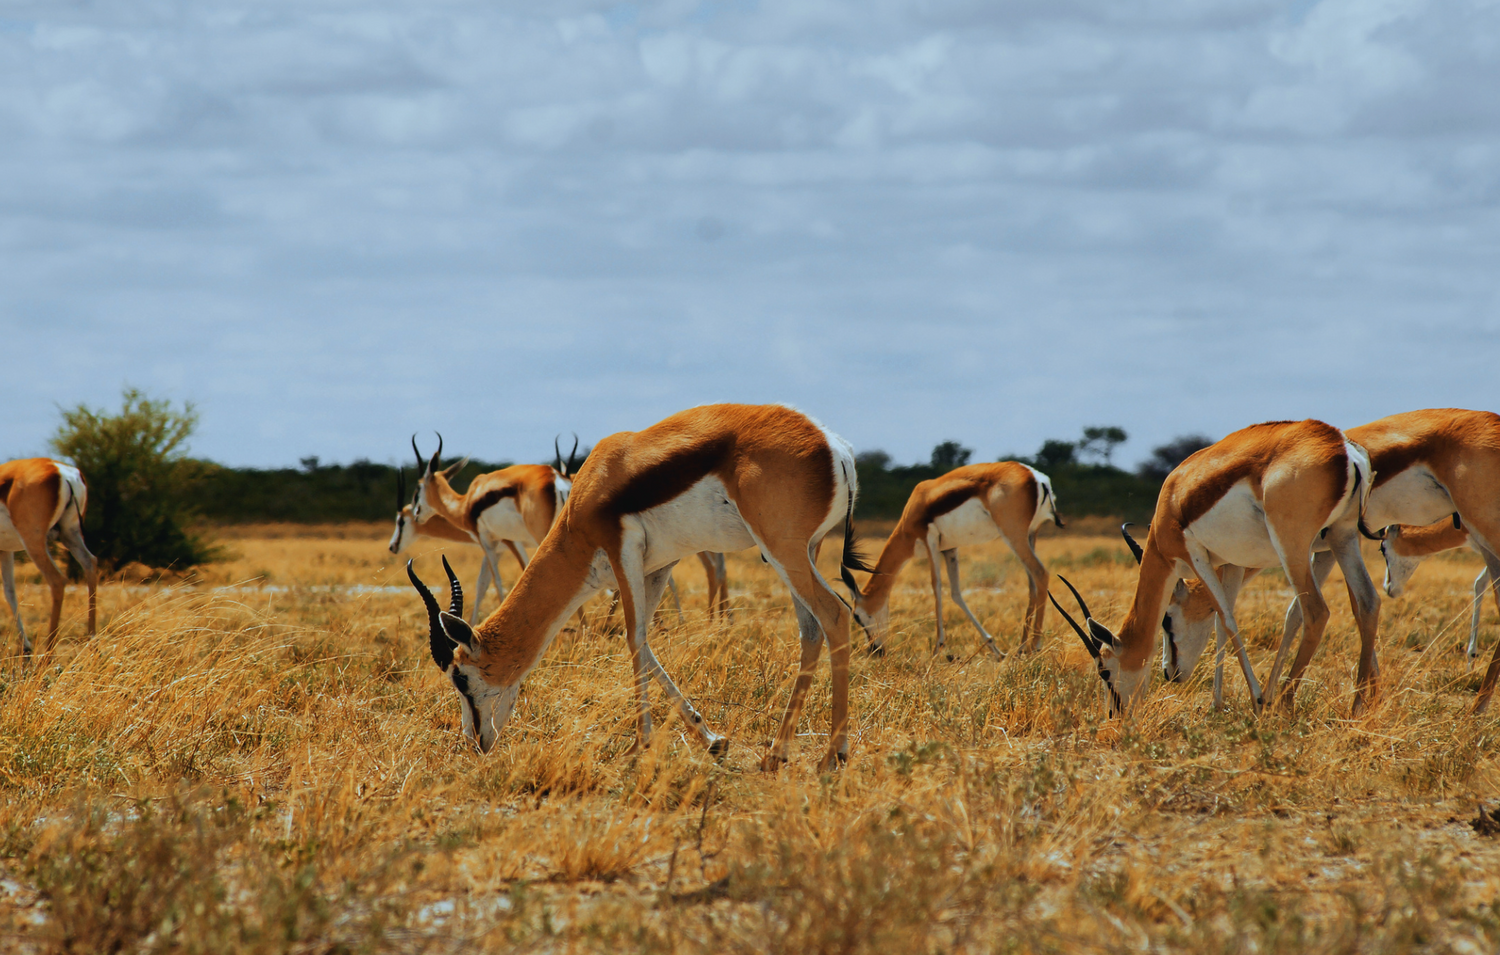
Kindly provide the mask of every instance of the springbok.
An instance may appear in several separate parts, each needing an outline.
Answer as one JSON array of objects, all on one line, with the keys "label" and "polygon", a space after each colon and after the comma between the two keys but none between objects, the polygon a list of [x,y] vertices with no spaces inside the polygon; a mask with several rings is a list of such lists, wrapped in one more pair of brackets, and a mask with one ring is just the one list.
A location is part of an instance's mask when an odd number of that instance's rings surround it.
[{"label": "springbok", "polygon": [[[478,546],[478,542],[472,535],[460,530],[439,514],[432,513],[424,523],[418,523],[413,516],[411,503],[407,501],[405,491],[404,468],[398,471],[397,511],[394,531],[387,549],[394,555],[399,555],[415,542],[418,537],[427,537]],[[493,579],[497,593],[503,596],[503,589],[497,572],[490,561],[488,551],[483,554],[469,623],[475,623],[488,586]],[[512,550],[520,562],[519,551]]]},{"label": "springbok", "polygon": [[[516,465],[476,476],[462,496],[451,487],[450,480],[467,462],[467,457],[441,470],[442,439],[439,434],[438,450],[424,463],[413,436],[412,447],[417,456],[420,477],[412,502],[412,519],[422,525],[437,515],[481,546],[501,600],[506,595],[498,574],[498,544],[509,547],[524,571],[528,563],[527,548],[535,548],[543,541],[572,488],[567,468],[544,465]],[[477,615],[479,601],[476,597],[474,610]]]},{"label": "springbok", "polygon": [[[1362,522],[1375,528],[1399,524],[1425,526],[1449,517],[1455,530],[1467,531],[1467,542],[1483,556],[1491,586],[1500,572],[1500,438],[1500,417],[1492,413],[1457,409],[1431,409],[1394,415],[1348,430],[1347,436],[1367,451],[1375,474]],[[1191,671],[1203,649],[1215,609],[1193,590],[1200,585],[1189,580],[1176,594],[1164,622],[1183,677]],[[1303,609],[1295,599],[1287,612],[1286,629],[1269,679],[1276,680]],[[1498,644],[1474,704],[1474,713],[1485,711],[1500,672],[1500,648]],[[1314,563],[1314,584],[1320,586],[1332,566],[1326,557]]]},{"label": "springbok", "polygon": [[22,621],[14,585],[14,551],[24,551],[42,575],[52,594],[50,619],[44,653],[51,654],[58,635],[66,581],[49,554],[48,541],[60,538],[84,571],[88,589],[87,635],[95,634],[98,564],[84,542],[82,524],[87,502],[87,487],[77,467],[44,458],[13,460],[0,466],[0,569],[5,597],[11,608],[20,637],[23,654],[30,655],[33,648]]},{"label": "springbok", "polygon": [[1367,453],[1333,426],[1312,419],[1297,422],[1269,422],[1245,428],[1190,456],[1169,475],[1163,485],[1140,559],[1140,574],[1132,604],[1117,636],[1093,618],[1077,590],[1062,578],[1079,602],[1088,630],[1081,627],[1053,600],[1093,656],[1111,697],[1110,714],[1129,713],[1149,682],[1149,661],[1165,607],[1180,577],[1199,577],[1234,646],[1254,701],[1264,699],[1237,629],[1230,592],[1237,593],[1246,569],[1280,565],[1300,598],[1305,625],[1303,639],[1280,701],[1289,708],[1304,671],[1326,628],[1329,611],[1313,579],[1311,553],[1322,536],[1345,573],[1362,643],[1355,711],[1362,711],[1378,677],[1375,647],[1379,601],[1359,550],[1362,514],[1373,481]]},{"label": "springbok", "polygon": [[869,635],[871,652],[882,653],[889,630],[890,598],[899,569],[919,551],[929,559],[937,629],[936,654],[945,644],[942,605],[942,565],[946,565],[953,600],[977,630],[996,659],[1002,656],[992,637],[968,607],[961,592],[957,549],[1002,537],[1027,571],[1030,599],[1024,619],[1020,649],[1025,653],[1040,648],[1049,574],[1034,552],[1037,530],[1048,520],[1062,527],[1049,477],[1016,461],[967,465],[915,486],[892,533],[883,546],[871,577],[855,596],[852,613]]},{"label": "springbok", "polygon": [[[636,749],[648,744],[652,729],[648,698],[649,680],[655,678],[704,745],[716,756],[727,751],[728,740],[712,731],[656,660],[647,640],[648,626],[675,564],[688,554],[757,548],[792,592],[801,639],[801,662],[780,728],[761,766],[770,771],[782,765],[825,638],[831,647],[833,731],[820,767],[829,770],[848,758],[849,609],[815,569],[816,550],[826,534],[843,522],[846,545],[840,568],[844,583],[854,589],[850,566],[862,568],[849,545],[857,483],[852,447],[814,420],[788,406],[708,405],[680,412],[643,431],[618,433],[600,441],[581,469],[563,513],[506,599],[475,631],[453,612],[443,613],[408,564],[408,574],[428,608],[432,659],[447,675],[462,700],[463,731],[487,752],[510,718],[522,680],[538,662],[566,618],[589,597],[608,585],[620,590],[638,700]],[[461,610],[461,588],[449,574],[456,606]]]},{"label": "springbok", "polygon": [[[1417,567],[1426,557],[1468,545],[1484,556],[1454,514],[1452,518],[1424,526],[1394,525],[1388,527],[1381,543],[1381,551],[1386,563],[1384,586],[1386,596],[1401,597],[1407,583]],[[1483,595],[1490,587],[1490,573],[1487,566],[1476,576],[1472,586],[1473,600],[1470,632],[1465,654],[1469,670],[1473,669],[1478,653],[1478,638]],[[1497,608],[1500,608],[1500,592],[1496,592]]]}]

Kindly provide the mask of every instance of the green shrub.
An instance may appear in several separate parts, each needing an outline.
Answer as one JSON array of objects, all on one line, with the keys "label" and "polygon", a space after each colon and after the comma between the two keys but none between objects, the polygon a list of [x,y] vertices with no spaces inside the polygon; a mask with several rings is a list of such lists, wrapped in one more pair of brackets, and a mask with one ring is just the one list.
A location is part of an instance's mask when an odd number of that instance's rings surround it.
[{"label": "green shrub", "polygon": [[84,529],[91,550],[108,570],[136,560],[153,568],[183,569],[215,559],[216,549],[186,529],[193,517],[187,502],[201,468],[185,457],[186,443],[197,423],[197,414],[190,403],[175,411],[169,401],[152,401],[136,389],[126,388],[120,413],[114,415],[82,405],[63,412],[63,423],[52,441],[53,450],[72,461],[82,472],[89,489]]}]

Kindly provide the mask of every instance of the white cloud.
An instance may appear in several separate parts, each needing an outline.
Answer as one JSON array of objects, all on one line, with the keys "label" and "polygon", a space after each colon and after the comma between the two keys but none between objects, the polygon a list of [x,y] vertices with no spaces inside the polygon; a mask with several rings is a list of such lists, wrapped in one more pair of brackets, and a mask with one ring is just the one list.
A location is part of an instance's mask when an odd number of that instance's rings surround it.
[{"label": "white cloud", "polygon": [[[1226,431],[1257,418],[1316,413],[1350,424],[1408,406],[1492,403],[1500,166],[1500,6],[1382,0],[1114,4],[792,0],[645,3],[563,2],[532,14],[471,0],[412,5],[381,0],[160,3],[123,0],[105,7],[12,3],[0,26],[0,318],[18,355],[5,379],[0,452],[39,452],[62,404],[113,402],[125,381],[202,405],[201,453],[236,463],[399,456],[405,434],[436,426],[480,456],[545,457],[557,430],[597,437],[708,399],[793,400],[854,440],[912,460],[952,435],[991,455],[1115,420],[1137,435],[1126,456],[1183,430]],[[1411,370],[1397,381],[1368,374],[1394,361]]]}]

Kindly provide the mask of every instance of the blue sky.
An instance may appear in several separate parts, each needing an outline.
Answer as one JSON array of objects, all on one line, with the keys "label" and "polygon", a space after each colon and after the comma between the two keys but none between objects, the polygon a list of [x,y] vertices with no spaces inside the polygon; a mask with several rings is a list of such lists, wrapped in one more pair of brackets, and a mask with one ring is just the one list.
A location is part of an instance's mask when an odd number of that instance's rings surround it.
[{"label": "blue sky", "polygon": [[411,432],[442,430],[450,452],[522,460],[548,458],[554,433],[577,431],[587,442],[707,401],[790,401],[864,448],[922,460],[936,441],[956,437],[988,459],[1098,424],[1121,424],[1133,437],[1116,457],[1128,464],[1178,433],[1221,434],[1261,419],[1316,416],[1346,427],[1418,406],[1496,407],[1500,330],[1500,6],[1494,0],[1144,3],[941,0],[497,4],[489,0],[11,3],[0,9],[0,323],[6,344],[0,458],[44,452],[63,405],[117,406],[122,385],[196,404],[203,418],[192,452],[231,464],[293,464],[299,458],[401,460]]}]

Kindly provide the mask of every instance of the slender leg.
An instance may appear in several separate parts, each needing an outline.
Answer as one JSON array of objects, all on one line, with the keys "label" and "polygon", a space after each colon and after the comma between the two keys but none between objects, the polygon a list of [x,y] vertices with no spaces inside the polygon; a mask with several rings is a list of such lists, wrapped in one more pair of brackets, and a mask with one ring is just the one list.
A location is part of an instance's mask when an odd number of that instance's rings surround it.
[{"label": "slender leg", "polygon": [[[1473,605],[1472,609],[1470,635],[1466,650],[1466,654],[1469,671],[1473,670],[1478,653],[1479,628],[1484,594],[1490,587],[1490,577],[1487,567],[1476,578],[1473,584]],[[1496,597],[1497,607],[1500,607],[1500,591],[1497,591]]]},{"label": "slender leg", "polygon": [[830,648],[832,695],[832,725],[829,748],[819,765],[820,771],[831,771],[847,760],[849,723],[848,694],[850,647],[850,611],[817,572],[812,551],[786,541],[769,542],[760,537],[762,551],[792,592],[797,609],[801,647],[801,664],[785,714],[772,749],[761,763],[764,770],[775,770],[783,762],[815,668],[823,639],[827,640]]},{"label": "slender leg", "polygon": [[77,512],[65,513],[61,530],[61,539],[83,571],[88,591],[88,602],[87,635],[92,637],[96,631],[97,589],[99,576],[97,561],[85,544],[76,516],[69,520],[69,515]]},{"label": "slender leg", "polygon": [[[1495,649],[1480,687],[1473,710],[1473,714],[1483,713],[1487,708],[1494,691],[1497,680],[1500,676],[1500,641],[1497,641]],[[1490,577],[1491,587],[1495,594],[1497,608],[1500,608],[1500,557],[1488,547],[1483,547],[1481,551]]]},{"label": "slender leg", "polygon": [[1329,545],[1344,575],[1348,595],[1361,640],[1361,649],[1353,714],[1357,717],[1372,703],[1378,688],[1378,664],[1376,649],[1380,604],[1378,591],[1366,568],[1361,551],[1357,531],[1350,527],[1336,526],[1330,529],[1328,537]]},{"label": "slender leg", "polygon": [[50,656],[58,636],[66,582],[64,577],[51,558],[45,534],[26,534],[21,535],[29,558],[41,573],[52,594],[52,603],[47,637],[43,653]]},{"label": "slender leg", "polygon": [[[1294,596],[1288,607],[1285,617],[1283,635],[1266,685],[1273,688],[1277,685],[1286,656],[1292,643],[1293,638],[1303,623],[1302,603],[1299,598]],[[1312,570],[1314,585],[1321,595],[1321,589],[1336,562],[1332,551],[1317,552],[1313,557]]]},{"label": "slender leg", "polygon": [[1047,606],[1048,572],[1035,553],[1036,532],[1027,532],[1025,549],[1017,548],[1007,534],[1007,542],[1028,573],[1028,606],[1023,626],[1022,652],[1035,652],[1041,649],[1043,624]]},{"label": "slender leg", "polygon": [[[1220,619],[1216,614],[1213,625],[1216,636],[1216,655],[1214,679],[1214,709],[1220,711],[1223,707],[1222,687],[1223,681],[1223,665],[1227,644],[1225,640],[1225,630]],[[1227,565],[1221,569],[1224,592],[1231,611],[1237,604],[1237,599],[1245,578],[1245,568],[1232,565]],[[1258,695],[1252,698],[1252,705],[1259,705]]]},{"label": "slender leg", "polygon": [[1216,660],[1213,681],[1213,707],[1215,711],[1222,711],[1224,707],[1223,700],[1223,666],[1228,646],[1225,628],[1216,614],[1213,623],[1216,642]]},{"label": "slender leg", "polygon": [[713,552],[711,556],[714,568],[717,585],[717,594],[716,609],[726,623],[732,621],[732,615],[728,592],[726,555],[721,552]]},{"label": "slender leg", "polygon": [[782,721],[770,751],[763,760],[762,767],[771,772],[787,760],[790,741],[795,732],[796,722],[801,710],[821,653],[824,636],[815,616],[794,595],[793,602],[798,622],[800,650],[799,667]]},{"label": "slender leg", "polygon": [[497,597],[503,598],[504,591],[486,550],[482,555],[482,561],[470,610],[469,622],[472,626],[477,625],[480,618],[480,611],[482,603],[492,577],[496,585]]},{"label": "slender leg", "polygon": [[[643,750],[649,743],[652,730],[652,720],[649,707],[649,674],[642,650],[654,605],[646,600],[648,584],[641,566],[641,554],[627,540],[618,558],[611,560],[626,623],[626,637],[631,656],[637,700],[637,739],[629,752],[634,753]],[[651,583],[664,587],[663,573],[659,572],[651,577]],[[658,601],[661,590],[657,589]],[[665,572],[670,575],[670,566]]]},{"label": "slender leg", "polygon": [[1189,555],[1194,569],[1216,603],[1221,624],[1225,626],[1238,654],[1239,661],[1253,699],[1258,701],[1263,699],[1260,684],[1255,676],[1233,615],[1233,605],[1207,555],[1200,547],[1189,547]]},{"label": "slender leg", "polygon": [[5,598],[13,613],[20,640],[23,655],[29,656],[32,651],[31,642],[26,633],[18,605],[14,582],[14,553],[9,551],[0,551],[0,577],[3,577],[3,586]]},{"label": "slender leg", "polygon": [[529,558],[526,552],[524,545],[516,541],[505,540],[504,542],[518,562],[523,572],[528,565]]},{"label": "slender leg", "polygon": [[683,619],[683,612],[679,594],[675,584],[675,580],[669,575],[667,579],[667,586],[670,591],[675,609],[679,622]]},{"label": "slender leg", "polygon": [[992,655],[998,660],[1003,658],[994,641],[967,605],[961,593],[957,549],[951,548],[942,552],[942,556],[946,565],[953,599],[985,641]]},{"label": "slender leg", "polygon": [[938,546],[940,535],[935,526],[929,525],[925,540],[930,565],[931,579],[935,608],[935,622],[937,639],[933,654],[941,653],[945,645],[945,636],[943,619],[942,596],[941,558]]}]

